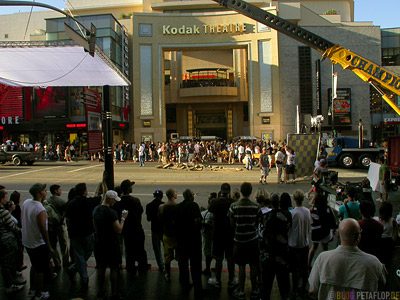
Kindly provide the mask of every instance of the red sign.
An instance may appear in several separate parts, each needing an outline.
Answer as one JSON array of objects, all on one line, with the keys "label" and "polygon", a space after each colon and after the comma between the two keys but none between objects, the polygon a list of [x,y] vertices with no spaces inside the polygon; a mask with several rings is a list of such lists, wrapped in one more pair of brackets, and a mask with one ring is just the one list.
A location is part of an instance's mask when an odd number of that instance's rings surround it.
[{"label": "red sign", "polygon": [[1,84],[0,85],[0,117],[23,117],[23,93],[21,87],[13,87]]},{"label": "red sign", "polygon": [[103,147],[102,142],[102,122],[101,118],[102,106],[102,98],[98,92],[84,87],[84,101],[85,105],[87,126],[88,140],[88,151],[91,153],[101,151]]}]

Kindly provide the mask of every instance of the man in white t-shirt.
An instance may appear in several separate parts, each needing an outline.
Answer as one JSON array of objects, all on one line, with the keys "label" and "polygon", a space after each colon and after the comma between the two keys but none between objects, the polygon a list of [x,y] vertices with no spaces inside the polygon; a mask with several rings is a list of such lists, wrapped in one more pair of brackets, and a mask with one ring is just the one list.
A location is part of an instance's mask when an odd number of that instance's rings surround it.
[{"label": "man in white t-shirt", "polygon": [[361,251],[358,247],[361,237],[361,231],[360,226],[356,220],[351,218],[347,218],[340,223],[339,230],[339,234],[341,241],[341,245],[335,249],[321,253],[315,262],[310,275],[309,280],[310,285],[309,289],[310,293],[318,294],[318,299],[332,299],[334,295],[339,294],[343,295],[357,291],[379,291],[383,289],[386,279],[386,270],[382,263],[374,256]]},{"label": "man in white t-shirt", "polygon": [[29,190],[30,195],[34,198],[25,200],[21,207],[22,239],[22,244],[26,249],[32,264],[30,277],[31,279],[29,296],[33,297],[35,296],[39,299],[46,299],[50,296],[48,292],[44,290],[44,280],[45,276],[50,274],[49,266],[50,262],[49,258],[54,252],[49,240],[47,228],[47,214],[42,202],[46,197],[47,193],[45,184],[35,183]]},{"label": "man in white t-shirt", "polygon": [[145,152],[144,154],[145,150],[145,146],[144,143],[142,143],[139,148],[139,159],[140,167],[144,166],[144,158]]},{"label": "man in white t-shirt", "polygon": [[[308,275],[308,258],[311,229],[312,218],[309,210],[302,205],[304,198],[304,192],[301,190],[294,190],[293,196],[295,204],[295,208],[291,211],[292,217],[292,226],[289,235],[289,240],[288,242],[290,254],[292,271],[293,293],[303,295],[306,291],[306,287]],[[299,288],[299,282],[300,276],[302,279],[302,286]]]}]

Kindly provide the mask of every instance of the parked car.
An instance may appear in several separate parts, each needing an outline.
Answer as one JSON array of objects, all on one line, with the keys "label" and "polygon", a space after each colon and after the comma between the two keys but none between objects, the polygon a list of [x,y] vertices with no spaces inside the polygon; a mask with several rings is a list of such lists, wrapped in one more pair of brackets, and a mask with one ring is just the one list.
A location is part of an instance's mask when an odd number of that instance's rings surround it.
[{"label": "parked car", "polygon": [[10,151],[8,150],[8,146],[2,146],[0,149],[0,162],[1,164],[5,164],[7,162],[12,162],[17,166],[23,165],[25,163],[30,166],[34,163],[38,156],[39,155],[35,152],[25,151]]}]

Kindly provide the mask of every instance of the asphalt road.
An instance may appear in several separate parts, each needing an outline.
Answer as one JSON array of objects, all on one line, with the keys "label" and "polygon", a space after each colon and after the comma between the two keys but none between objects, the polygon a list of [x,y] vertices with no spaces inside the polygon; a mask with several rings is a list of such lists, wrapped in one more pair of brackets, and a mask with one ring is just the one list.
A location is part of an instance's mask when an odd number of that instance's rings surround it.
[{"label": "asphalt road", "polygon": [[[184,189],[191,188],[196,194],[196,200],[200,206],[205,206],[210,192],[218,192],[222,183],[227,182],[231,184],[232,189],[239,188],[241,183],[245,181],[253,183],[253,194],[258,188],[263,187],[269,192],[287,192],[291,193],[296,189],[307,191],[310,187],[310,179],[298,180],[296,184],[276,184],[276,170],[272,169],[268,178],[268,185],[258,183],[260,173],[258,167],[249,172],[240,164],[231,165],[223,164],[213,164],[213,166],[219,166],[223,168],[215,172],[208,169],[201,171],[175,170],[161,169],[156,168],[158,163],[151,162],[140,168],[137,163],[127,162],[120,162],[114,165],[115,185],[126,179],[134,180],[136,183],[133,188],[133,194],[141,199],[143,207],[152,200],[152,194],[157,188],[165,191],[171,187],[175,188],[181,196]],[[101,180],[105,164],[88,161],[77,161],[70,163],[54,161],[38,161],[32,166],[15,166],[11,164],[0,165],[0,184],[6,186],[6,190],[10,193],[15,190],[20,191],[23,200],[30,197],[28,190],[31,185],[37,182],[46,183],[48,187],[53,184],[59,184],[62,188],[65,200],[70,188],[81,182],[85,182],[88,187],[89,194],[94,192],[97,185]],[[343,182],[347,181],[358,182],[367,175],[367,171],[356,169],[349,170],[339,169],[331,169],[339,172],[339,180]]]}]

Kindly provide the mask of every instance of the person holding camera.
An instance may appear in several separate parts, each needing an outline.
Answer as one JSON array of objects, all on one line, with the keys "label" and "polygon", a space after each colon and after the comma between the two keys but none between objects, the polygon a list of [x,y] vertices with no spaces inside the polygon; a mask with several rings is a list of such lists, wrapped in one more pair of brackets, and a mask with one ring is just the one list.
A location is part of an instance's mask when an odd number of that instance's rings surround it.
[{"label": "person holding camera", "polygon": [[117,212],[112,207],[117,202],[121,201],[121,199],[115,191],[110,190],[106,192],[104,199],[101,204],[94,209],[93,214],[93,222],[96,234],[95,236],[96,262],[98,270],[97,272],[98,280],[98,298],[103,298],[105,295],[104,286],[106,269],[110,266],[110,277],[112,294],[111,299],[119,299],[118,293],[118,288],[119,266],[122,262],[122,256],[118,236],[122,231],[128,212],[127,210],[122,210],[121,219],[119,222]]}]

